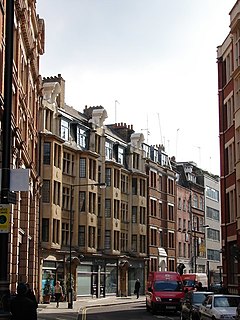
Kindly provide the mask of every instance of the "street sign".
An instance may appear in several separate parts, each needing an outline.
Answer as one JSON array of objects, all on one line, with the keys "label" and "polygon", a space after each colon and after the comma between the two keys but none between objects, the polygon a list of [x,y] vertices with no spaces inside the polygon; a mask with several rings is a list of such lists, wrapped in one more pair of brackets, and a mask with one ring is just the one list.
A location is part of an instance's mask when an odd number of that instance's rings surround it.
[{"label": "street sign", "polygon": [[[30,173],[30,169],[10,169],[10,186],[9,190],[12,191],[28,191],[30,182],[29,181]],[[2,169],[0,169],[0,189],[1,191],[2,173]]]},{"label": "street sign", "polygon": [[0,204],[0,233],[8,233],[10,230],[10,205],[6,205]]},{"label": "street sign", "polygon": [[199,252],[201,253],[205,253],[206,252],[206,248],[204,243],[202,243],[199,247]]}]

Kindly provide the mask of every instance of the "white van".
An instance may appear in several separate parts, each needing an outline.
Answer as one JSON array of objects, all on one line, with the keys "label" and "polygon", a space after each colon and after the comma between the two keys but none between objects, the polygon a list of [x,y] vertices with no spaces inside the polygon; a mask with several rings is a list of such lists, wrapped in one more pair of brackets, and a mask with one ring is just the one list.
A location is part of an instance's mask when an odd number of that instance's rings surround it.
[{"label": "white van", "polygon": [[197,283],[201,282],[202,283],[202,287],[204,288],[208,288],[208,281],[207,274],[205,273],[196,273],[196,279]]}]

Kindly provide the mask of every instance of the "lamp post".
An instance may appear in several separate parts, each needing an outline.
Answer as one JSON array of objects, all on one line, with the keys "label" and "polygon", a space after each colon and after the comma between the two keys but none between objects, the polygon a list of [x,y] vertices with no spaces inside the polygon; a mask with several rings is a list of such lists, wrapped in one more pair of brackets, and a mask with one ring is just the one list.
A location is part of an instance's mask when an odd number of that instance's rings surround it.
[{"label": "lamp post", "polygon": [[194,271],[196,274],[197,270],[197,249],[196,234],[196,226],[194,226]]},{"label": "lamp post", "polygon": [[72,234],[73,214],[73,206],[72,201],[73,195],[73,191],[75,187],[88,186],[92,185],[93,186],[98,186],[103,188],[107,186],[106,185],[105,183],[89,183],[84,184],[81,184],[71,185],[70,194],[70,204],[69,227],[70,238],[69,245],[69,260],[70,258],[69,265],[69,270],[70,286],[68,290],[68,309],[72,309],[73,307],[73,296],[72,277]]},{"label": "lamp post", "polygon": [[[12,103],[12,77],[13,55],[13,40],[14,18],[14,1],[11,0],[6,1],[5,22],[6,31],[5,40],[5,60],[4,83],[4,108],[2,122],[3,127],[2,134],[2,141],[4,142],[2,146],[2,167],[1,190],[1,204],[9,205],[11,203],[10,194],[10,175],[11,141],[11,125]],[[8,252],[9,230],[6,232],[1,231],[0,236],[0,286],[0,319],[10,319],[10,314],[8,310],[8,299],[10,295],[9,285],[8,264]],[[1,220],[5,223],[3,219],[5,215],[1,214],[2,218]]]},{"label": "lamp post", "polygon": [[217,266],[217,269],[219,269],[219,282],[222,286],[222,272],[223,266]]},{"label": "lamp post", "polygon": [[[206,229],[210,228],[211,227],[207,224],[206,224],[202,226],[204,227],[202,228],[206,228],[204,230],[205,246],[205,257],[207,258],[207,247],[208,249],[207,242]],[[208,285],[208,291],[210,288],[210,279],[211,281],[210,277],[211,279],[210,268],[210,263],[207,259],[207,265],[206,267],[207,271]]]},{"label": "lamp post", "polygon": [[207,272],[208,286],[208,290],[210,290],[210,264],[208,260],[207,263]]}]

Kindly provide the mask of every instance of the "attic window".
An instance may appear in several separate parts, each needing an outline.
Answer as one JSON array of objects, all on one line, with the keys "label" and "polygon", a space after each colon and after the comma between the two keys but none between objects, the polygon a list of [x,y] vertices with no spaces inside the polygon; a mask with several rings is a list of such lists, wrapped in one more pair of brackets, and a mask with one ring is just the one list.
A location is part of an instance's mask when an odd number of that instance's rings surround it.
[{"label": "attic window", "polygon": [[69,122],[65,120],[61,119],[61,138],[65,140],[66,141],[70,140],[69,139]]},{"label": "attic window", "polygon": [[86,132],[82,129],[79,127],[77,127],[77,145],[84,148],[86,147]]},{"label": "attic window", "polygon": [[122,164],[123,166],[124,160],[124,148],[120,147],[118,147],[118,163]]},{"label": "attic window", "polygon": [[110,141],[106,141],[105,144],[105,152],[106,160],[112,160],[113,154],[113,145]]}]

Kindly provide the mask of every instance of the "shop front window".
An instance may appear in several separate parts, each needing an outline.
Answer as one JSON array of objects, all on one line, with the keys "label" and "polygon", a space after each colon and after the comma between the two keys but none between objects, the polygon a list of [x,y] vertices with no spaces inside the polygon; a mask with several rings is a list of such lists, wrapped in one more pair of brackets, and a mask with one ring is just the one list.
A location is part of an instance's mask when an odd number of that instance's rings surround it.
[{"label": "shop front window", "polygon": [[106,294],[113,293],[117,293],[117,271],[116,267],[110,266],[106,266],[106,283],[105,292]]},{"label": "shop front window", "polygon": [[77,285],[77,296],[91,295],[91,277],[92,273],[91,268],[93,268],[89,265],[81,265],[78,270]]}]

